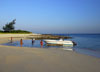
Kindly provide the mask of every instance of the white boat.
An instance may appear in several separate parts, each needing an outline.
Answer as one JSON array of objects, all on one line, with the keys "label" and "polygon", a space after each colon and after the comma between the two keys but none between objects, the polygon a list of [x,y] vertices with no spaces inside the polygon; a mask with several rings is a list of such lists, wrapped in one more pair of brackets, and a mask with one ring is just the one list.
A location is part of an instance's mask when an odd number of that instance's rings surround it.
[{"label": "white boat", "polygon": [[75,44],[71,41],[69,40],[65,40],[61,39],[59,40],[44,40],[47,44],[51,44],[62,45],[69,45],[73,46]]}]

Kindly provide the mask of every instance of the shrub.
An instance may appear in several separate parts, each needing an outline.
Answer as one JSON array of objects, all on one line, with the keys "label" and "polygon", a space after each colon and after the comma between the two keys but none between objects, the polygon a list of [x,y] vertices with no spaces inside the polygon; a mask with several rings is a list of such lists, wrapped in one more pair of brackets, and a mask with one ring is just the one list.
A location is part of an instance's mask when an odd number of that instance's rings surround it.
[{"label": "shrub", "polygon": [[0,33],[3,33],[2,29],[1,31],[0,29]]},{"label": "shrub", "polygon": [[23,30],[12,30],[14,31],[10,31],[10,33],[31,33],[31,32]]}]

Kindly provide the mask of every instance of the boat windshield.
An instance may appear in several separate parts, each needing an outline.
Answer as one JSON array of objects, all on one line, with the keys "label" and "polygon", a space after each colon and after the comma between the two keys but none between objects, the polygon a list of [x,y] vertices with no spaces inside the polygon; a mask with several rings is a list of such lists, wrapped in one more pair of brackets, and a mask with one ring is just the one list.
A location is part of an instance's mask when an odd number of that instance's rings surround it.
[{"label": "boat windshield", "polygon": [[59,41],[63,41],[62,37]]}]

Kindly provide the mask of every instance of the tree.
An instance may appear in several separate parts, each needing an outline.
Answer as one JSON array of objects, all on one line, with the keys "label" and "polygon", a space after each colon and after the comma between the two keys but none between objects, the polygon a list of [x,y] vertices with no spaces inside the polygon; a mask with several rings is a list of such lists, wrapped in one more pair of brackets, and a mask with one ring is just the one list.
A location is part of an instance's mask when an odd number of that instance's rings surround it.
[{"label": "tree", "polygon": [[8,23],[4,26],[3,25],[3,29],[5,32],[9,32],[14,30],[15,29],[14,26],[16,19],[14,19],[14,20]]}]

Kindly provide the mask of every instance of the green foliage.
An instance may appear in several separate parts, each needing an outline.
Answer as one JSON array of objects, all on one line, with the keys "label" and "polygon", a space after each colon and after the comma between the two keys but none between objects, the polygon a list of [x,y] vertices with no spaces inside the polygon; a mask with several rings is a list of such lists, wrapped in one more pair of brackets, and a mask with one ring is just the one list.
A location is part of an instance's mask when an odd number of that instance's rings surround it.
[{"label": "green foliage", "polygon": [[14,25],[16,20],[15,18],[12,22],[8,23],[4,26],[3,25],[3,30],[5,31],[0,30],[0,33],[21,33],[19,34],[24,33],[31,33],[31,32],[23,30],[14,30]]},{"label": "green foliage", "polygon": [[10,33],[31,33],[31,32],[23,30],[12,30],[14,31],[10,31]]},{"label": "green foliage", "polygon": [[4,26],[3,25],[3,29],[5,32],[9,32],[14,30],[14,25],[16,20],[15,18],[12,22],[8,23]]},{"label": "green foliage", "polygon": [[1,31],[0,29],[0,33],[3,33],[2,29]]},{"label": "green foliage", "polygon": [[8,31],[1,31],[0,29],[0,33],[8,33],[17,34],[17,33],[22,34],[33,33],[28,31],[22,30],[15,30],[7,32]]}]

